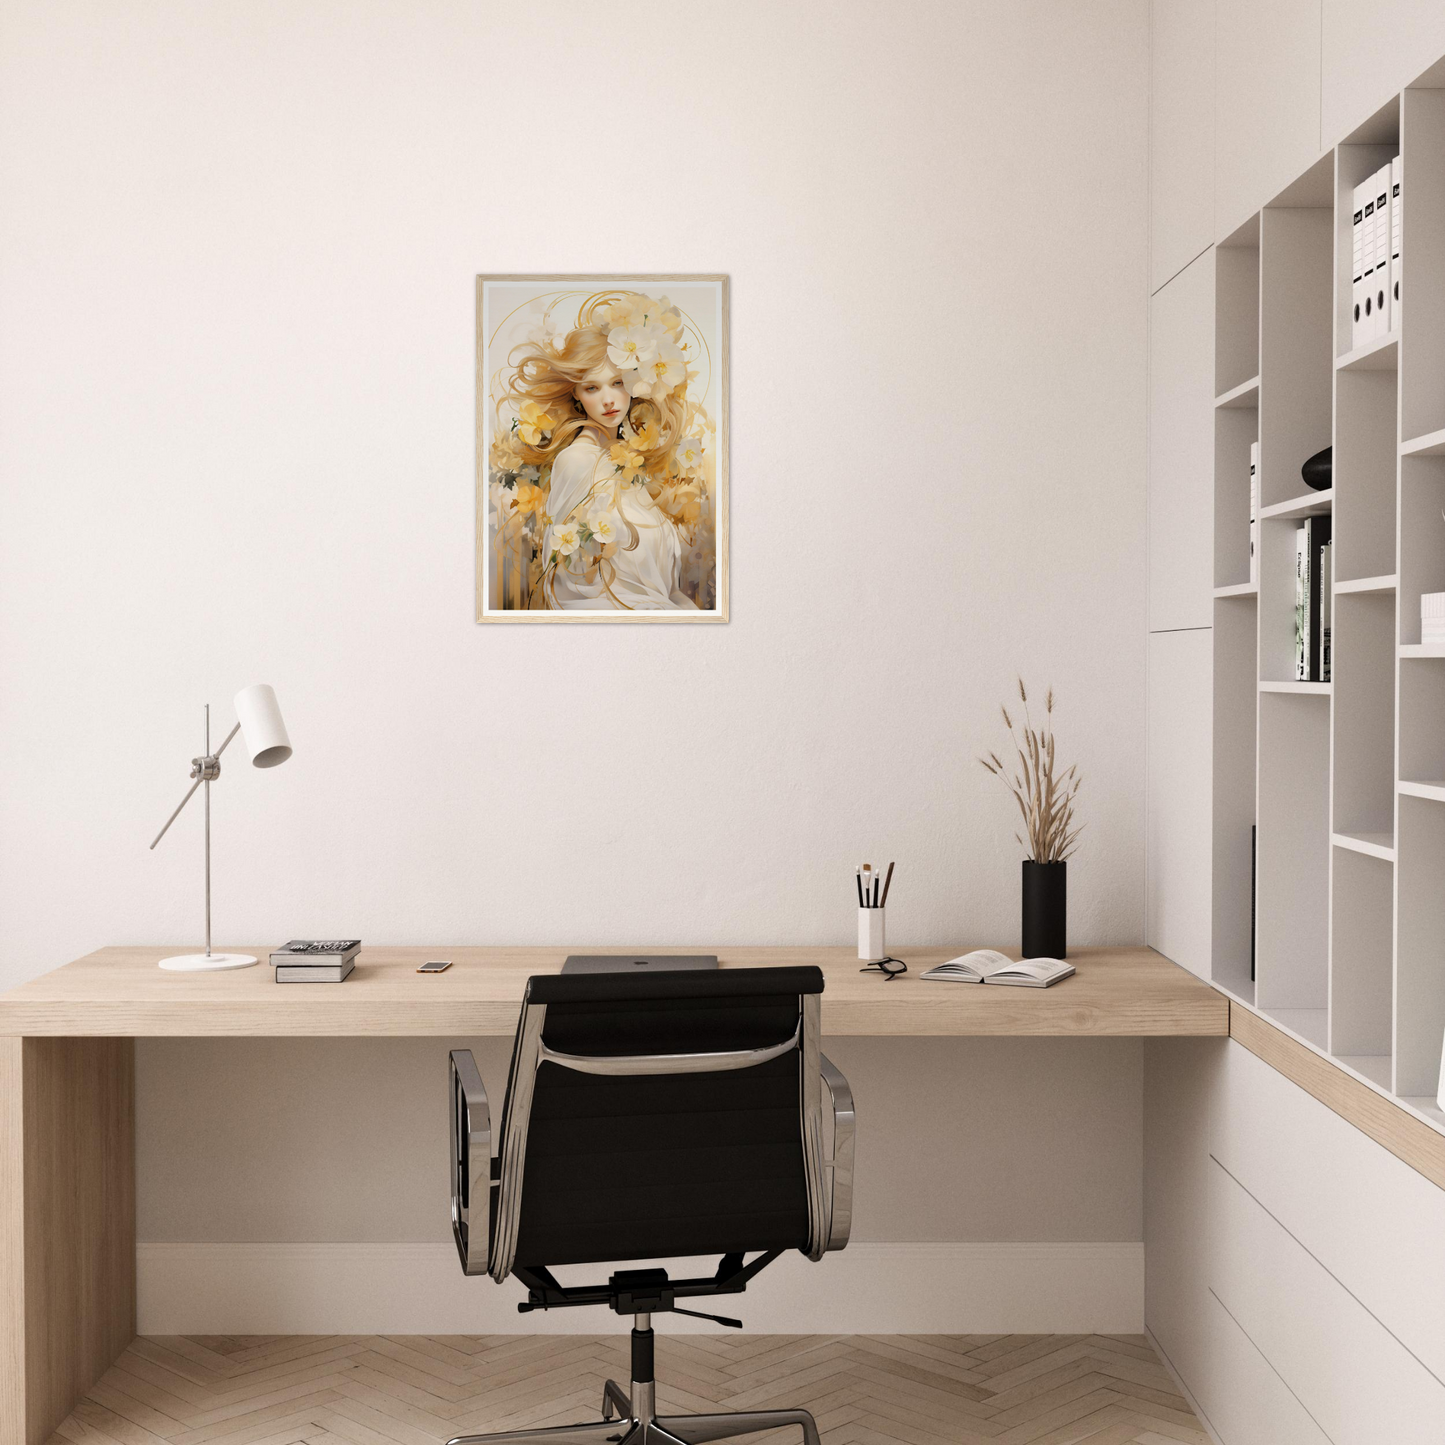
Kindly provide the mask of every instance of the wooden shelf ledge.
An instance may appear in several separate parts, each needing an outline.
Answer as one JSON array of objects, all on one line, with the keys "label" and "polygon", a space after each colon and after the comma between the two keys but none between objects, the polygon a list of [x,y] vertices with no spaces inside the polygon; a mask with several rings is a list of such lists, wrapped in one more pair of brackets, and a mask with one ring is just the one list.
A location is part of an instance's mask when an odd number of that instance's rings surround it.
[{"label": "wooden shelf ledge", "polygon": [[1286,501],[1262,507],[1259,516],[1264,520],[1282,520],[1299,519],[1332,511],[1333,488],[1320,491],[1313,491]]},{"label": "wooden shelf ledge", "polygon": [[1418,1101],[1388,1094],[1378,1081],[1366,1082],[1370,1071],[1358,1068],[1359,1078],[1318,1049],[1296,1039],[1252,1009],[1234,1000],[1230,1002],[1230,1037],[1436,1185],[1445,1190],[1445,1129],[1417,1115],[1428,1112],[1445,1121],[1430,1099]]},{"label": "wooden shelf ledge", "polygon": [[1345,833],[1337,832],[1331,835],[1334,846],[1340,847],[1392,863],[1396,862],[1396,852],[1393,835],[1391,832]]},{"label": "wooden shelf ledge", "polygon": [[1392,333],[1386,337],[1379,338],[1356,348],[1336,358],[1336,369],[1342,371],[1358,370],[1371,371],[1393,371],[1398,369],[1398,333]]},{"label": "wooden shelf ledge", "polygon": [[1217,409],[1258,409],[1259,377],[1256,376],[1217,396],[1214,404]]}]

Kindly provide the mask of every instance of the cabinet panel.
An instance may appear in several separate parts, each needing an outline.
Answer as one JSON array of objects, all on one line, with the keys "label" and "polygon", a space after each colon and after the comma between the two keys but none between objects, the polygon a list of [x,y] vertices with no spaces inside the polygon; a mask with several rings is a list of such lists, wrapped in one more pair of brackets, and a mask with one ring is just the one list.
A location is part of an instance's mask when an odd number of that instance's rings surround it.
[{"label": "cabinet panel", "polygon": [[1216,1158],[1305,1248],[1431,1370],[1445,1379],[1445,1297],[1438,1284],[1445,1276],[1445,1193],[1239,1044],[1230,1041],[1221,1075],[1222,1095],[1214,1120],[1212,1150]]},{"label": "cabinet panel", "polygon": [[1214,201],[1214,96],[1213,92],[1214,0],[1154,0],[1151,6],[1150,191],[1151,219],[1151,291],[1155,291],[1209,246],[1213,239]]},{"label": "cabinet panel", "polygon": [[1203,978],[1210,977],[1212,894],[1211,886],[1212,668],[1212,630],[1208,628],[1149,635],[1146,932],[1148,944]]},{"label": "cabinet panel", "polygon": [[1214,1294],[1334,1445],[1437,1445],[1445,1435],[1445,1387],[1217,1162],[1210,1178],[1211,1217],[1219,1239],[1212,1278]]},{"label": "cabinet panel", "polygon": [[1212,253],[1195,260],[1150,300],[1148,536],[1149,630],[1209,627],[1212,621],[1213,558],[1214,340],[1214,267]]},{"label": "cabinet panel", "polygon": [[1279,0],[1264,6],[1253,0],[1218,0],[1216,11],[1216,79],[1215,238],[1224,238],[1310,166],[1320,152],[1320,88],[1321,20],[1319,0]]},{"label": "cabinet panel", "polygon": [[1322,131],[1325,142],[1334,143],[1371,115],[1445,52],[1445,8],[1436,0],[1373,0],[1366,6],[1355,0],[1322,0]]}]

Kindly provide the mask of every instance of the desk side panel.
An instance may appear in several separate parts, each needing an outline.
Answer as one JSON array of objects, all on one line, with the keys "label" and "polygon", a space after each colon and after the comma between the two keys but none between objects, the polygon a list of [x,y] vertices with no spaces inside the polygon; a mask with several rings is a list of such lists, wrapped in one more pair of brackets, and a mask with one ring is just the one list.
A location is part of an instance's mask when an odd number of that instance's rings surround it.
[{"label": "desk side panel", "polygon": [[134,1045],[131,1039],[77,1038],[27,1038],[21,1041],[21,1130],[23,1282],[25,1445],[41,1445],[135,1336]]},{"label": "desk side panel", "polygon": [[25,1407],[24,1230],[23,1105],[22,1072],[23,1040],[17,1037],[0,1037],[0,1445],[22,1445],[25,1440]]}]

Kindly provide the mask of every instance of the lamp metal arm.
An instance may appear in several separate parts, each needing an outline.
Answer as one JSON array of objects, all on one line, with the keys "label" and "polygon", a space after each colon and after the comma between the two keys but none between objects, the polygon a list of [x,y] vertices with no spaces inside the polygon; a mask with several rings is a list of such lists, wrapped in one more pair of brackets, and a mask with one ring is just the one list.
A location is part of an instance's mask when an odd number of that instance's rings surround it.
[{"label": "lamp metal arm", "polygon": [[149,846],[153,850],[202,783],[212,781],[220,776],[219,758],[241,728],[238,721],[216,752],[192,759],[192,770],[190,775],[195,781]]}]

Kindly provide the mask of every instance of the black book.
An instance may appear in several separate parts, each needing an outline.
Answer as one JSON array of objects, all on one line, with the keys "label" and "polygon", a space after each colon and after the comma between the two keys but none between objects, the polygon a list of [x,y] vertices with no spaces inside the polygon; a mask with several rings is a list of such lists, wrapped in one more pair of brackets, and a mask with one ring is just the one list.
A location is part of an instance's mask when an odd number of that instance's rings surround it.
[{"label": "black book", "polygon": [[1329,607],[1324,602],[1324,589],[1325,583],[1322,552],[1331,539],[1331,515],[1309,516],[1305,521],[1309,592],[1308,599],[1309,618],[1307,635],[1309,644],[1307,680],[1316,681],[1327,680],[1324,668],[1323,627],[1329,616]]},{"label": "black book", "polygon": [[271,965],[312,966],[334,965],[351,962],[360,949],[361,941],[354,939],[337,940],[291,940],[270,954]]}]

